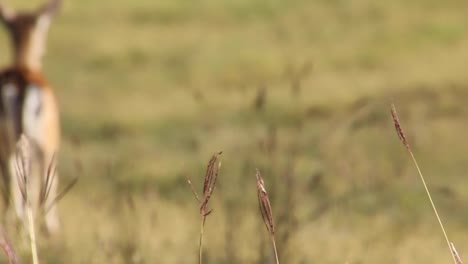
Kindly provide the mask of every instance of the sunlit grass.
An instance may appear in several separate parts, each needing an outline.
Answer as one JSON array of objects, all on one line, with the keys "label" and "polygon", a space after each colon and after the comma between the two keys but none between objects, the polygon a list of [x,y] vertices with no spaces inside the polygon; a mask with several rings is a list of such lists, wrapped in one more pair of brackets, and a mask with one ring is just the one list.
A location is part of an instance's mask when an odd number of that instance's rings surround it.
[{"label": "sunlit grass", "polygon": [[[193,217],[197,212],[183,178],[189,172],[197,186],[202,185],[192,176],[203,175],[207,156],[219,149],[223,149],[223,173],[213,205],[215,212],[208,220],[206,263],[229,263],[226,235],[230,216],[239,219],[231,245],[236,249],[238,263],[259,263],[258,249],[270,247],[258,237],[256,197],[251,180],[257,166],[266,175],[275,213],[281,214],[284,172],[292,167],[298,182],[297,194],[301,200],[296,213],[300,223],[287,249],[278,248],[292,259],[287,263],[311,263],[440,263],[447,261],[444,242],[435,229],[423,192],[393,135],[387,109],[390,99],[398,100],[402,116],[412,124],[407,133],[419,133],[414,143],[418,158],[433,186],[434,193],[444,213],[445,224],[453,230],[458,251],[463,256],[468,247],[465,202],[468,196],[465,174],[467,95],[466,59],[468,52],[467,4],[461,1],[317,1],[266,1],[262,0],[224,1],[85,0],[64,2],[63,12],[56,18],[51,29],[45,71],[60,100],[63,134],[62,150],[60,154],[60,176],[68,180],[80,174],[80,184],[59,204],[64,225],[65,250],[53,250],[45,246],[39,248],[40,255],[54,263],[143,263],[191,263],[196,252],[199,220]],[[312,65],[312,71],[302,79],[300,93],[294,94],[287,70],[296,70],[308,63]],[[0,37],[0,61],[3,66],[8,62],[8,43],[2,30]],[[312,223],[315,209],[330,200],[332,207]],[[12,5],[26,7],[41,1],[7,1]],[[239,200],[240,206],[229,211],[233,199]]]}]

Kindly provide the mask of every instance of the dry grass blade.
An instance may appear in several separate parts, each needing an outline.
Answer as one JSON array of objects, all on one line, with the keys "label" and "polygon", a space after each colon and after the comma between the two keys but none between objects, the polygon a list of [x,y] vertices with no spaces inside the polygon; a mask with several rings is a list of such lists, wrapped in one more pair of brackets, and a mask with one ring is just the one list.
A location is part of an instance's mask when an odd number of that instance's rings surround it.
[{"label": "dry grass blade", "polygon": [[189,177],[187,176],[189,175],[186,175],[186,179],[188,183],[190,188],[196,199],[200,204],[201,202],[201,200],[198,195],[194,188],[192,183]]},{"label": "dry grass blade", "polygon": [[191,181],[187,175],[186,179],[190,187],[192,192],[197,200],[201,204],[200,208],[201,222],[199,244],[199,264],[202,264],[203,238],[204,228],[207,216],[213,211],[208,209],[208,204],[213,193],[215,188],[221,164],[218,160],[222,152],[217,152],[219,153],[214,154],[208,163],[207,168],[204,179],[203,190],[203,201],[200,197],[195,190]]},{"label": "dry grass blade", "polygon": [[48,207],[44,209],[45,214],[46,214],[50,211],[54,204],[58,203],[76,184],[78,182],[78,178],[75,178],[62,189],[57,196],[53,199]]},{"label": "dry grass blade", "polygon": [[41,186],[39,200],[39,206],[43,213],[46,214],[51,210],[53,206],[57,203],[75,186],[78,181],[78,177],[74,178],[54,197],[50,197],[52,188],[55,181],[57,177],[57,165],[56,158],[55,154],[54,154],[47,168],[47,173],[46,171],[45,179]]},{"label": "dry grass blade", "polygon": [[22,196],[23,201],[25,201],[28,199],[27,194],[27,187],[26,189],[27,184],[27,180],[26,173],[24,173],[24,166],[19,161],[19,155],[15,155],[17,156],[16,158],[17,162],[13,165],[15,165],[15,169],[16,175],[18,182],[18,187]]},{"label": "dry grass blade", "polygon": [[44,182],[41,182],[42,184],[40,191],[39,198],[39,204],[41,205],[45,204],[46,200],[49,195],[57,173],[57,168],[55,158],[55,153],[47,168],[47,172],[46,173]]},{"label": "dry grass blade", "polygon": [[272,243],[275,255],[275,259],[277,264],[279,264],[279,261],[274,234],[275,234],[275,228],[271,206],[271,205],[267,191],[265,187],[264,181],[258,169],[257,168],[256,176],[256,180],[258,200],[261,214],[265,225],[269,233]]},{"label": "dry grass blade", "polygon": [[28,178],[31,172],[31,147],[29,141],[26,136],[22,135],[17,145],[16,154],[15,152],[16,160],[15,165],[16,175],[18,182],[19,188],[22,195],[23,200],[24,204],[29,199],[28,194],[28,188],[29,182],[28,184],[29,179]]},{"label": "dry grass blade", "polygon": [[463,263],[460,256],[459,255],[453,243],[450,243],[451,248],[453,256],[454,256],[456,263],[457,264],[463,264]]},{"label": "dry grass blade", "polygon": [[396,108],[392,103],[391,108],[391,114],[393,119],[397,134],[399,138],[408,151],[417,170],[431,205],[434,213],[438,221],[449,249],[450,253],[455,264],[458,264],[456,257],[453,252],[452,246],[449,240],[443,224],[432,198],[431,194],[428,188],[424,177],[421,170],[411,149],[408,141],[401,126],[397,113]]},{"label": "dry grass blade", "polygon": [[17,255],[13,248],[13,247],[9,239],[8,238],[7,234],[4,230],[0,228],[0,248],[2,249],[6,256],[8,260],[9,264],[19,264],[19,260]]}]

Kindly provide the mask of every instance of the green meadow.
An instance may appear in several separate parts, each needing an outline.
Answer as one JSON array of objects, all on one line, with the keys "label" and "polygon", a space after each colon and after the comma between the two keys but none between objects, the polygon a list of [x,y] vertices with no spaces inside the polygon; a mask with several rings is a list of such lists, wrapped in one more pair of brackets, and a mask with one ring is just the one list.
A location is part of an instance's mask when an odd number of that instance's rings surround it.
[{"label": "green meadow", "polygon": [[[185,179],[188,174],[197,190],[201,190],[207,163],[213,152],[222,151],[220,176],[210,204],[213,211],[207,218],[204,237],[204,263],[271,263],[273,257],[269,239],[258,208],[255,177],[256,167],[262,172],[272,203],[279,254],[282,263],[383,263],[450,263],[451,257],[416,170],[395,132],[390,113],[390,103],[396,104],[402,125],[419,162],[448,233],[462,257],[468,258],[468,92],[468,29],[467,2],[459,0],[374,1],[370,0],[133,0],[64,0],[63,8],[52,24],[43,70],[56,91],[61,111],[62,140],[59,156],[59,173],[62,186],[79,176],[78,184],[58,203],[63,230],[57,242],[39,236],[39,257],[42,263],[149,263],[175,264],[197,263],[200,220],[199,207]],[[0,32],[0,65],[8,65],[11,55],[6,31]],[[26,240],[13,236],[13,241],[24,263],[31,261]],[[20,9],[38,6],[42,1],[10,0],[4,3]],[[1,255],[0,263],[7,263]]]}]

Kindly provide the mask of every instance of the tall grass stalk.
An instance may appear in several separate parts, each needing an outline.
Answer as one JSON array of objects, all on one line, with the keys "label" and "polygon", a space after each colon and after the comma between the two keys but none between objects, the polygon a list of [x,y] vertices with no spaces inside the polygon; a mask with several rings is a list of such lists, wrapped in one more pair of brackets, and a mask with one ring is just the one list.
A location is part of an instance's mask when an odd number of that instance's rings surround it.
[{"label": "tall grass stalk", "polygon": [[270,235],[270,239],[271,239],[274,251],[275,256],[276,264],[279,264],[279,259],[277,249],[275,240],[274,235]]},{"label": "tall grass stalk", "polygon": [[275,256],[276,264],[279,264],[279,259],[276,245],[275,236],[275,228],[271,206],[270,200],[267,191],[265,187],[264,181],[258,169],[257,168],[256,177],[257,192],[260,211],[265,225],[269,233],[273,248]]},{"label": "tall grass stalk", "polygon": [[206,173],[204,178],[203,191],[203,201],[200,197],[195,190],[191,181],[187,175],[186,179],[196,199],[199,203],[201,205],[200,208],[201,221],[199,243],[199,264],[203,264],[203,241],[204,229],[206,221],[207,216],[213,211],[208,208],[208,204],[215,188],[221,165],[221,162],[218,162],[218,159],[222,152],[217,152],[219,153],[214,154],[208,163]]},{"label": "tall grass stalk", "polygon": [[199,264],[203,263],[202,262],[203,252],[203,238],[204,228],[206,220],[206,216],[202,216],[201,223],[200,231],[199,244]]},{"label": "tall grass stalk", "polygon": [[413,162],[417,170],[426,193],[432,207],[434,213],[437,219],[445,239],[450,253],[453,260],[455,264],[459,264],[453,251],[452,246],[445,229],[443,223],[437,210],[433,200],[430,192],[427,186],[425,179],[416,159],[402,128],[397,114],[396,108],[392,103],[391,108],[391,113],[394,123],[397,134],[410,155]]}]

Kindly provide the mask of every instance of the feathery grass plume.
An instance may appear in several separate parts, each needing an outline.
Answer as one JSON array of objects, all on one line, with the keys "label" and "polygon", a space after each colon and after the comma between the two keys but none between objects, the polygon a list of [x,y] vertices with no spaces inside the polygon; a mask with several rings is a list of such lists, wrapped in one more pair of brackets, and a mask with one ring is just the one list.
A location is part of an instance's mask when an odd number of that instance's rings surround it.
[{"label": "feathery grass plume", "polygon": [[460,256],[459,255],[453,243],[450,243],[452,251],[452,253],[455,259],[456,263],[457,264],[463,264],[463,263]]},{"label": "feathery grass plume", "polygon": [[3,251],[8,260],[8,263],[11,264],[19,264],[19,260],[17,255],[11,243],[5,230],[1,228],[0,229],[0,247]]},{"label": "feathery grass plume", "polygon": [[195,190],[191,181],[187,175],[186,179],[195,197],[200,204],[201,225],[200,229],[199,250],[199,264],[203,263],[202,262],[203,244],[203,237],[204,229],[206,218],[213,210],[208,209],[208,204],[215,188],[215,187],[219,173],[219,170],[221,166],[221,162],[218,162],[219,157],[223,152],[219,152],[214,154],[208,163],[206,173],[204,178],[203,193],[202,200]]},{"label": "feathery grass plume", "polygon": [[275,227],[273,219],[272,211],[270,202],[268,194],[265,187],[264,181],[258,169],[257,168],[256,175],[257,193],[260,210],[264,223],[269,233],[272,243],[275,255],[275,259],[277,264],[279,264],[279,260],[276,245],[275,236]]},{"label": "feathery grass plume", "polygon": [[461,263],[457,261],[458,252],[456,256],[455,254],[454,247],[450,242],[441,219],[436,208],[429,190],[426,183],[425,179],[417,162],[413,152],[407,139],[401,126],[397,113],[396,108],[394,104],[391,105],[391,113],[394,123],[397,134],[400,140],[406,148],[411,157],[414,164],[415,165],[423,185],[431,205],[434,213],[438,221],[444,236],[449,249],[449,251],[455,264]]}]

